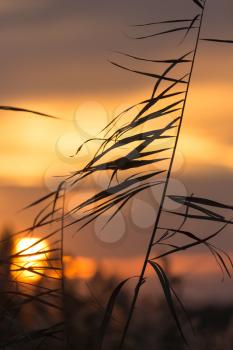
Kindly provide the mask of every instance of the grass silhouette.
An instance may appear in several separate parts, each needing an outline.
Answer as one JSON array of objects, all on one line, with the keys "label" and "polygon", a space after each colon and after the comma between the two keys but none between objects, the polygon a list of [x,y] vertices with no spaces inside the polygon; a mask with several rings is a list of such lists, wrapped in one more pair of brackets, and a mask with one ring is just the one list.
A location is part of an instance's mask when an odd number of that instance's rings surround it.
[{"label": "grass silhouette", "polygon": [[[100,136],[86,141],[78,147],[73,157],[77,158],[85,145],[98,139],[101,143],[91,158],[84,166],[62,179],[56,190],[32,202],[26,209],[38,207],[38,212],[31,226],[15,234],[18,235],[32,235],[42,227],[47,232],[37,242],[32,244],[30,248],[42,241],[50,240],[49,256],[45,258],[46,267],[29,269],[32,273],[39,274],[44,278],[56,280],[56,286],[48,284],[45,292],[38,292],[34,296],[17,291],[8,291],[9,295],[13,293],[20,297],[19,308],[22,295],[29,301],[36,300],[54,308],[62,309],[65,301],[64,266],[63,257],[65,230],[69,227],[78,232],[101,216],[108,215],[107,224],[123,209],[132,198],[141,192],[157,186],[162,186],[162,193],[154,225],[145,255],[140,274],[136,279],[134,292],[128,314],[126,318],[118,348],[123,349],[126,345],[129,330],[142,285],[146,282],[145,272],[148,268],[152,268],[161,285],[163,293],[181,337],[187,343],[185,335],[175,307],[175,302],[182,304],[158,259],[203,244],[213,256],[224,274],[231,277],[232,263],[230,256],[212,243],[211,240],[222,233],[225,228],[233,223],[231,216],[232,206],[213,200],[192,195],[184,197],[167,193],[184,117],[200,40],[230,44],[232,40],[201,38],[201,32],[206,1],[191,0],[197,11],[193,18],[168,20],[134,25],[136,29],[146,30],[150,27],[168,26],[168,28],[159,30],[152,34],[144,34],[133,38],[137,40],[154,40],[158,36],[182,35],[182,43],[192,31],[196,36],[191,48],[177,58],[155,59],[139,57],[129,53],[117,52],[121,57],[131,59],[136,62],[161,64],[164,69],[162,73],[157,73],[133,69],[112,61],[113,66],[149,79],[153,79],[154,84],[151,96],[129,107],[114,118],[102,131]],[[66,211],[66,194],[75,187],[79,186],[96,173],[109,173],[109,182],[105,189],[98,192]],[[102,349],[115,305],[124,287],[131,277],[117,284],[108,300],[98,338],[96,349]],[[15,344],[23,339],[52,337],[64,331],[64,323],[62,322],[28,333],[25,338],[20,334],[5,342],[4,346]],[[193,222],[209,222],[219,225],[214,232],[201,234],[187,228]],[[162,225],[162,215],[172,215],[182,220],[178,227],[166,227]],[[181,211],[167,211],[164,204],[167,198],[181,205]],[[0,106],[0,109],[32,113],[47,117],[53,117],[42,113],[14,107]],[[54,295],[59,291],[61,305],[53,304],[41,296]],[[169,249],[165,252],[155,256],[154,247],[163,246]],[[181,235],[191,242],[180,246],[175,239]],[[139,108],[130,120],[127,115],[127,111]],[[169,140],[171,146],[164,147],[163,142]],[[27,258],[28,254],[22,251],[17,253]],[[28,270],[26,266],[20,266],[20,270]],[[78,218],[70,219],[72,214],[76,214]],[[16,257],[10,254],[10,260]],[[160,166],[161,170],[156,169],[156,165]]]}]

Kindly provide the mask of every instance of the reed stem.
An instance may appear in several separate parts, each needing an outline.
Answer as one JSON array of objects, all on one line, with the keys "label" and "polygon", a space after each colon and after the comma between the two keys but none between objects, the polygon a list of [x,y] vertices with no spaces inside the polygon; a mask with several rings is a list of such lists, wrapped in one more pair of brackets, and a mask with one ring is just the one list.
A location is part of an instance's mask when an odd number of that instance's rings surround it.
[{"label": "reed stem", "polygon": [[131,322],[134,312],[135,307],[138,299],[140,288],[144,281],[144,278],[151,251],[153,247],[154,240],[157,232],[166,197],[169,182],[171,174],[176,152],[177,147],[183,120],[188,95],[190,88],[191,80],[198,48],[201,30],[203,19],[206,2],[208,0],[205,0],[201,14],[195,46],[194,51],[193,57],[191,65],[190,72],[183,105],[182,110],[181,117],[179,122],[178,129],[172,154],[162,194],[160,204],[152,233],[148,246],[141,272],[138,282],[135,288],[134,296],[131,304],[128,316],[123,332],[120,343],[119,349],[122,350],[125,343],[126,338]]}]

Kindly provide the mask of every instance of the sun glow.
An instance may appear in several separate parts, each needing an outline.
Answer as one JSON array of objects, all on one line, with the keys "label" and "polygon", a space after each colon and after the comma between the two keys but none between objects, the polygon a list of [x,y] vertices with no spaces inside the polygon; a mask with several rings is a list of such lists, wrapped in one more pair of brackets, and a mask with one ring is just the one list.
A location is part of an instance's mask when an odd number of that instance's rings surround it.
[{"label": "sun glow", "polygon": [[96,272],[97,267],[95,262],[93,259],[81,257],[76,257],[74,258],[70,256],[66,256],[64,257],[65,269],[65,274],[67,278],[72,279],[80,278],[81,279],[89,279],[93,277]]},{"label": "sun glow", "polygon": [[19,281],[36,282],[40,280],[44,272],[45,267],[47,263],[48,254],[44,253],[48,250],[48,243],[44,240],[42,241],[38,238],[23,238],[16,241],[14,249],[14,255],[11,268],[12,274],[13,279]]}]

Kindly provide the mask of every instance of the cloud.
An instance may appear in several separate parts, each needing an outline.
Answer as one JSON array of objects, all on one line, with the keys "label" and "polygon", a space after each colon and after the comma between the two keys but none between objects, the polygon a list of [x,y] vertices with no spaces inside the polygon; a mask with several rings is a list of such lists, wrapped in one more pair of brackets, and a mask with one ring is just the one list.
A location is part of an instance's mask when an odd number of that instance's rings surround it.
[{"label": "cloud", "polygon": [[[123,2],[110,0],[95,1],[73,0],[64,1],[54,0],[35,2],[24,0],[19,3],[3,1],[0,8],[1,72],[1,97],[6,99],[15,96],[34,96],[51,94],[68,95],[72,93],[79,94],[94,94],[101,91],[105,93],[111,91],[113,93],[125,91],[129,88],[133,89],[140,84],[141,88],[146,86],[147,80],[140,80],[132,75],[129,80],[128,75],[113,68],[106,61],[111,58],[122,60],[112,54],[111,50],[122,50],[157,58],[171,54],[167,46],[173,44],[172,51],[176,49],[179,39],[175,40],[172,33],[168,41],[158,38],[139,43],[126,37],[122,32],[129,32],[134,35],[135,31],[127,27],[129,24],[165,18],[182,17],[189,17],[196,12],[196,8],[189,2],[182,0],[176,2],[169,0],[165,2],[148,0],[143,2],[128,0]],[[201,43],[201,59],[198,63],[198,69],[195,73],[199,79],[223,80],[228,78],[230,66],[230,51],[224,47],[216,51],[216,45],[208,43]],[[215,0],[208,5],[203,34],[214,35],[222,37],[232,36],[232,4],[230,0],[219,1]],[[221,67],[221,73],[213,78],[209,73],[208,67],[213,67],[214,61],[226,63]],[[209,64],[201,64],[205,61]]]}]

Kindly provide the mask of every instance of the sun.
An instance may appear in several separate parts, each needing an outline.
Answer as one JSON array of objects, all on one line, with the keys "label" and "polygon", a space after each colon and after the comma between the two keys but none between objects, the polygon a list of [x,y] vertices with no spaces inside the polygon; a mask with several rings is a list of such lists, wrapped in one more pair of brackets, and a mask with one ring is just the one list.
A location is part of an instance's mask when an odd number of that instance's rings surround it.
[{"label": "sun", "polygon": [[48,244],[46,240],[42,240],[39,238],[30,238],[22,238],[16,241],[14,248],[14,252],[12,261],[11,266],[11,271],[13,279],[19,281],[36,282],[40,280],[44,272],[44,269],[47,264],[48,253],[47,255],[45,251],[48,251]]}]

